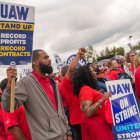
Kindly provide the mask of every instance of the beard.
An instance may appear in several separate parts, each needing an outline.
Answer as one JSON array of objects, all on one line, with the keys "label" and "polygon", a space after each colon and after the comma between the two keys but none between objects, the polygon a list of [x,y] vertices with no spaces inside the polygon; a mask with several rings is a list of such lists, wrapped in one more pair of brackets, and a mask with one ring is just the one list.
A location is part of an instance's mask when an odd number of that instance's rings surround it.
[{"label": "beard", "polygon": [[45,73],[50,74],[54,71],[53,70],[52,66],[47,65],[43,64],[39,64],[40,69],[43,74],[47,74]]}]

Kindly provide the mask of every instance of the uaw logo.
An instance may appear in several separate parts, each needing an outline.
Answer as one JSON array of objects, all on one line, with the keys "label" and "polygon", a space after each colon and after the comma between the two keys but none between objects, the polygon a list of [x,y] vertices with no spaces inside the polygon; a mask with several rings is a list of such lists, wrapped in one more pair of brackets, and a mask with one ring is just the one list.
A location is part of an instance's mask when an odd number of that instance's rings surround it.
[{"label": "uaw logo", "polygon": [[[78,67],[87,65],[86,64],[86,60],[83,58],[81,58],[78,62],[77,68]],[[66,62],[66,65],[70,65],[72,61],[76,55],[77,54],[72,54],[74,55],[69,56]]]},{"label": "uaw logo", "polygon": [[10,63],[10,67],[11,67],[15,68],[16,66],[16,62],[15,61],[11,61]]}]

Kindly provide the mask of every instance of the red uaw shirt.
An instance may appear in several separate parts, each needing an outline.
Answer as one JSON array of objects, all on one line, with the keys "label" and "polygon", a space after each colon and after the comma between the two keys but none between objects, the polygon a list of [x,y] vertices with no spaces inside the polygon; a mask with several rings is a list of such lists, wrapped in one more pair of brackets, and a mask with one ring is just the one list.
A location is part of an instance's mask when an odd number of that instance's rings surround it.
[{"label": "red uaw shirt", "polygon": [[2,118],[2,113],[1,102],[0,105],[0,140],[7,140],[7,137],[4,125],[3,116]]},{"label": "red uaw shirt", "polygon": [[58,108],[55,97],[54,91],[52,87],[51,83],[48,77],[47,76],[43,76],[39,74],[34,71],[32,73],[37,79],[45,91],[53,105],[57,112]]},{"label": "red uaw shirt", "polygon": [[136,69],[135,74],[135,84],[136,90],[136,94],[140,102],[140,66]]},{"label": "red uaw shirt", "polygon": [[[104,103],[103,101],[101,109],[99,107],[95,114],[88,117],[84,114],[82,114],[81,124],[82,136],[82,140],[113,140],[113,136],[110,124],[109,125],[106,121],[105,109],[106,109],[105,101]],[[80,102],[88,100],[92,101],[94,105],[99,99],[103,98],[101,97],[104,95],[100,92],[86,85],[85,85],[81,87],[79,96]],[[108,113],[107,115],[109,115]]]},{"label": "red uaw shirt", "polygon": [[68,79],[65,75],[64,78],[60,85],[59,86],[60,93],[62,98],[66,102],[67,106],[69,109],[70,119],[70,123],[73,125],[82,123],[81,122],[81,116],[82,112],[80,108],[80,102],[78,97],[74,95],[73,90],[73,85],[71,81],[69,80]]},{"label": "red uaw shirt", "polygon": [[16,110],[12,113],[4,112],[4,110],[2,111],[3,119],[5,127],[6,132],[8,139],[9,140],[16,140],[10,131],[8,131],[8,127],[9,128],[13,126],[19,126],[19,127],[21,130],[23,134],[26,138],[28,140],[32,140],[30,132],[26,118],[26,115],[24,110],[24,106],[23,105],[21,106]]}]

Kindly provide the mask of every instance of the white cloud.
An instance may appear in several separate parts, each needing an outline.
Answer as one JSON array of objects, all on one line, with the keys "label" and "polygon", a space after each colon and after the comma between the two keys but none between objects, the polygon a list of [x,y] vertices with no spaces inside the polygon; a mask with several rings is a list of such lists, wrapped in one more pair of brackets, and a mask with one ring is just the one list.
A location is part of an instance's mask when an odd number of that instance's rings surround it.
[{"label": "white cloud", "polygon": [[34,49],[43,48],[48,51],[52,58],[54,53],[58,53],[62,58],[66,60],[66,58],[74,52],[76,52],[78,48],[92,44],[95,46],[95,49],[100,50],[104,47],[117,45],[120,46],[125,46],[128,42],[128,36],[132,35],[131,43],[136,44],[139,40],[140,30],[140,1],[138,0],[78,0],[21,0],[4,0],[5,2],[9,2],[29,5],[34,6],[36,10],[34,40]]}]

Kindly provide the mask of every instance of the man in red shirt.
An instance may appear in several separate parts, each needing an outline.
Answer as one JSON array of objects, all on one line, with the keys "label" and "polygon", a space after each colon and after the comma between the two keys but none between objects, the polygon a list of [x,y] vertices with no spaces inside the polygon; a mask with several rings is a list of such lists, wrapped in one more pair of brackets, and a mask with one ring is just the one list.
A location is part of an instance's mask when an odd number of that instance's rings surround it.
[{"label": "man in red shirt", "polygon": [[[5,112],[2,108],[1,110],[1,113],[2,117],[0,118],[3,118],[3,122],[4,124],[7,137],[7,140],[32,140],[31,137],[30,131],[27,123],[26,116],[24,110],[24,106],[22,106],[18,109],[14,111],[16,112],[10,113]],[[2,91],[4,90],[7,84],[7,80],[8,81],[6,78],[2,80],[1,83],[0,88],[1,86]]]},{"label": "man in red shirt", "polygon": [[8,139],[9,140],[32,140],[31,137],[30,131],[26,120],[26,116],[24,110],[24,106],[22,106],[18,109],[14,111],[16,112],[12,113],[9,113],[2,111],[3,119],[5,127],[6,132]]},{"label": "man in red shirt", "polygon": [[6,132],[4,126],[3,118],[2,117],[2,113],[1,100],[2,91],[0,87],[0,140],[7,140],[7,137]]},{"label": "man in red shirt", "polygon": [[[30,74],[26,76],[17,82],[15,86],[15,109],[19,108],[20,106],[24,104],[24,106],[30,129],[31,134],[33,140],[49,140],[47,139],[56,140],[61,140],[63,139],[72,140],[71,135],[71,133],[68,126],[67,119],[64,113],[64,110],[57,86],[54,80],[48,77],[48,74],[50,74],[54,71],[51,65],[51,61],[47,53],[43,50],[38,49],[40,50],[34,50],[32,56],[32,64],[33,72]],[[11,79],[16,77],[17,73],[15,68],[10,67],[7,69],[7,73],[8,83],[5,90],[4,91],[2,97],[2,104],[5,111],[9,111],[10,97],[11,83]]]},{"label": "man in red shirt", "polygon": [[[66,103],[69,110],[70,118],[70,123],[72,127],[72,129],[74,133],[74,140],[79,140],[83,139],[81,137],[81,129],[80,125],[81,121],[81,113],[82,113],[80,109],[80,102],[77,96],[74,95],[73,90],[72,78],[73,73],[77,66],[78,62],[79,61],[82,56],[83,58],[84,52],[85,54],[85,50],[84,48],[80,48],[76,56],[72,62],[71,63],[69,67],[66,66],[62,68],[62,76],[64,76],[63,80],[59,86],[60,93],[62,98]],[[64,70],[65,68],[65,72]]]}]

